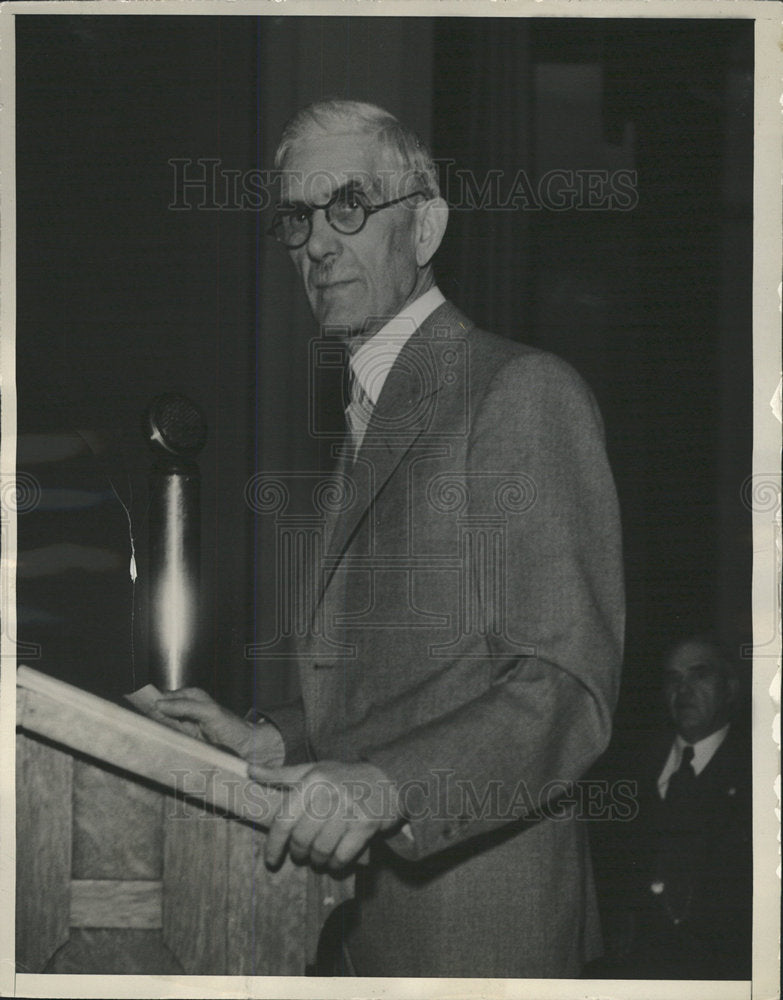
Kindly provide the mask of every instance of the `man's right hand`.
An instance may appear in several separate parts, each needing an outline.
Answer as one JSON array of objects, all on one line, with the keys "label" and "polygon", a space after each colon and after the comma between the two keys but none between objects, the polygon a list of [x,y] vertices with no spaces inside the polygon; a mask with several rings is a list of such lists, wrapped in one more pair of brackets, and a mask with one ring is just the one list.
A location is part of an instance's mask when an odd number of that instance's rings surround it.
[{"label": "man's right hand", "polygon": [[281,734],[272,723],[251,724],[217,703],[203,690],[196,688],[183,688],[165,694],[155,702],[154,708],[162,714],[174,719],[189,721],[197,724],[202,735],[211,743],[227,748],[253,764],[275,766],[281,765],[285,757],[285,750]]}]

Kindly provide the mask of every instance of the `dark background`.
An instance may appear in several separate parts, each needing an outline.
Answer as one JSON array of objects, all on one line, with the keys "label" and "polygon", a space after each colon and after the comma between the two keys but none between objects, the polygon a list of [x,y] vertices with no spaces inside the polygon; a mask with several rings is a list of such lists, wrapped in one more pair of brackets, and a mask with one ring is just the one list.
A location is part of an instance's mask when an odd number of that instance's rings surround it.
[{"label": "dark background", "polygon": [[[19,517],[19,631],[22,661],[113,697],[145,680],[144,609],[148,453],[138,425],[149,398],[168,389],[186,392],[204,408],[211,433],[201,460],[203,500],[203,662],[206,686],[234,708],[288,696],[295,684],[291,662],[246,661],[245,644],[273,634],[275,574],[270,531],[245,502],[245,485],[253,473],[318,468],[320,456],[307,424],[308,346],[316,331],[286,255],[265,236],[267,213],[226,208],[222,188],[211,207],[175,210],[173,159],[217,158],[223,170],[269,168],[281,125],[295,109],[325,94],[379,102],[430,139],[436,157],[481,177],[501,170],[501,189],[520,171],[535,185],[552,170],[637,172],[633,207],[554,210],[551,206],[466,210],[446,183],[453,216],[435,266],[442,291],[483,327],[554,351],[572,362],[592,386],[603,413],[624,519],[628,607],[627,654],[616,746],[659,724],[657,669],[663,647],[690,630],[716,629],[736,654],[750,638],[751,525],[740,491],[751,467],[753,24],[747,21],[546,19],[25,16],[17,18],[18,403],[19,467],[44,487],[39,504]],[[130,510],[140,575],[135,593],[129,580],[130,524],[118,496]]]}]

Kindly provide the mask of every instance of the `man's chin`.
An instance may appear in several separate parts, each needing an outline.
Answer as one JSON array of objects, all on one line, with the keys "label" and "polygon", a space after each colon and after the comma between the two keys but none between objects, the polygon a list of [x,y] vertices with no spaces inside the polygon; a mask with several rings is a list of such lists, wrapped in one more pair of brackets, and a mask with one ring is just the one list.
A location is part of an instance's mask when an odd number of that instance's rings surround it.
[{"label": "man's chin", "polygon": [[355,316],[343,310],[336,308],[321,308],[313,309],[315,318],[322,331],[341,337],[349,337],[360,331],[362,326],[362,320],[358,320]]},{"label": "man's chin", "polygon": [[676,718],[676,722],[677,730],[687,743],[695,743],[709,735],[719,727],[706,721],[701,717],[683,713]]}]

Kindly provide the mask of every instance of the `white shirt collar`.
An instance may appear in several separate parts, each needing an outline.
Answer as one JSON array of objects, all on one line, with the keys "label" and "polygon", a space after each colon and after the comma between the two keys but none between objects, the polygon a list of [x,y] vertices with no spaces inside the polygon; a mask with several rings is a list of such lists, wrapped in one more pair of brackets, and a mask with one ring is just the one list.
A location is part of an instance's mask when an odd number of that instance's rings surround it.
[{"label": "white shirt collar", "polygon": [[702,772],[724,741],[730,728],[730,723],[699,741],[690,745],[681,735],[677,734],[673,742],[668,758],[658,779],[658,788],[661,798],[665,797],[670,776],[679,768],[684,747],[689,745],[693,746],[694,752],[692,766],[697,776]]},{"label": "white shirt collar", "polygon": [[437,287],[433,286],[388,322],[370,338],[362,344],[349,359],[354,375],[374,406],[377,402],[386,379],[403,346],[429,315],[446,300]]}]

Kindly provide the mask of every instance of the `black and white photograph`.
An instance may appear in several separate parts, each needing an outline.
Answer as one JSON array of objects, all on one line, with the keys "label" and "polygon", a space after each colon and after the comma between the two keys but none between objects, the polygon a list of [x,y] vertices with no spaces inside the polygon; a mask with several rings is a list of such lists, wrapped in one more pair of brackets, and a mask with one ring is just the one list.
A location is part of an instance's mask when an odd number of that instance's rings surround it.
[{"label": "black and white photograph", "polygon": [[193,997],[779,997],[779,872],[780,452],[780,3],[537,3],[87,2],[9,2],[2,13],[2,651],[2,995]]}]

